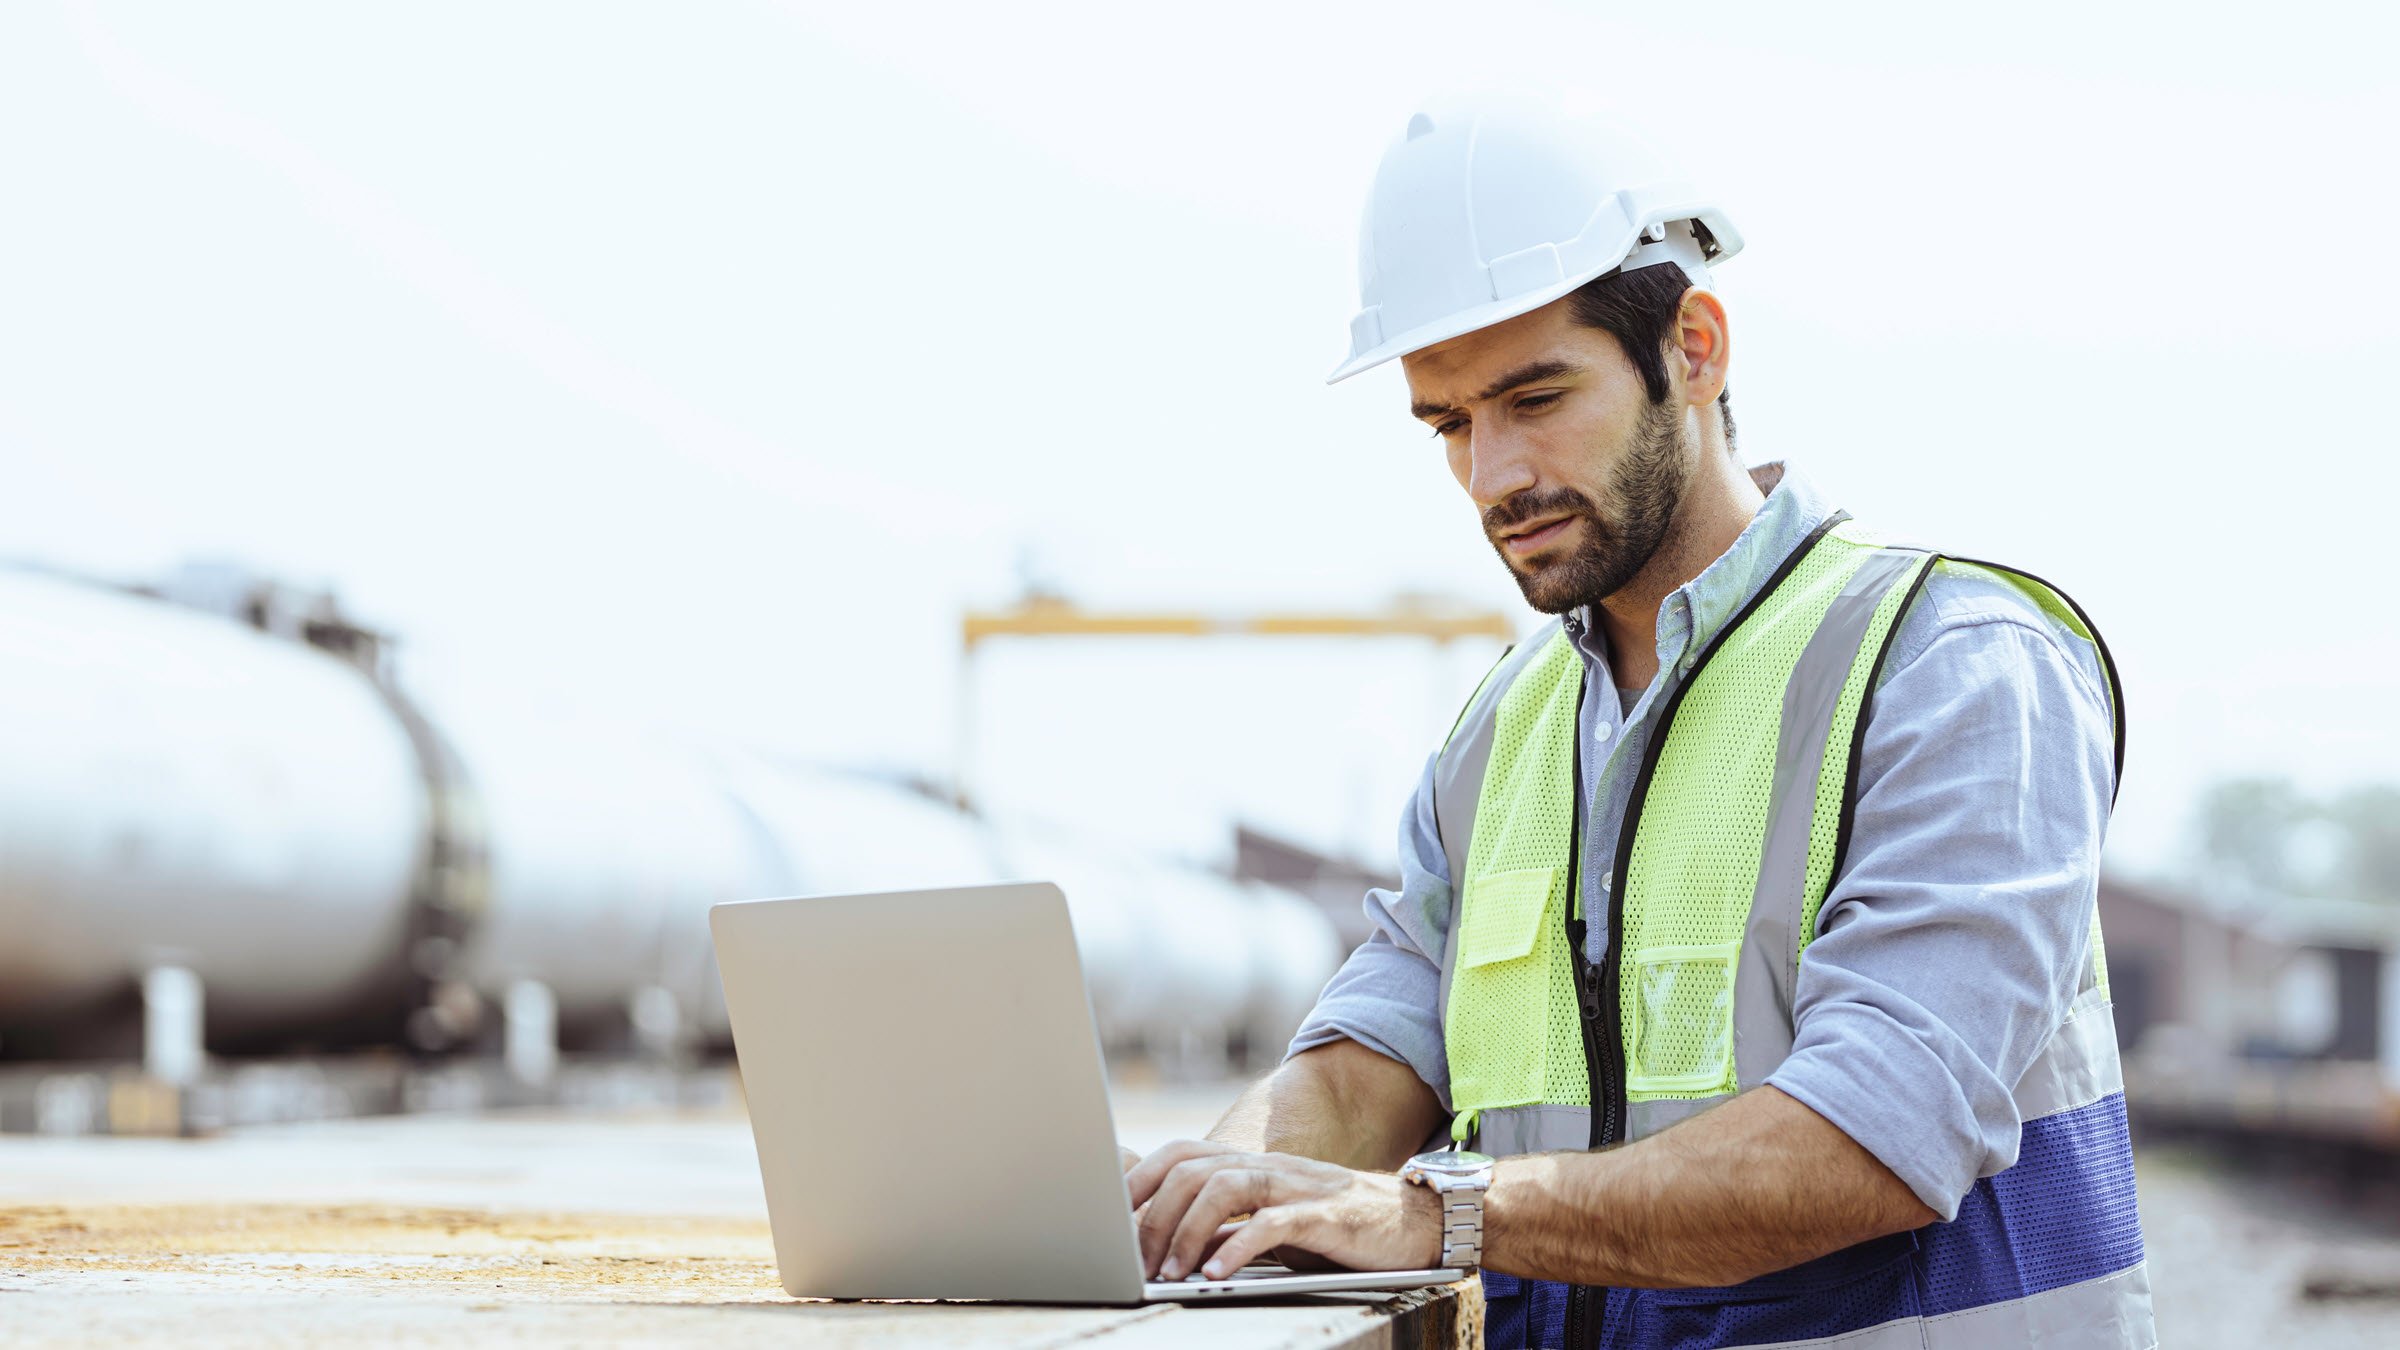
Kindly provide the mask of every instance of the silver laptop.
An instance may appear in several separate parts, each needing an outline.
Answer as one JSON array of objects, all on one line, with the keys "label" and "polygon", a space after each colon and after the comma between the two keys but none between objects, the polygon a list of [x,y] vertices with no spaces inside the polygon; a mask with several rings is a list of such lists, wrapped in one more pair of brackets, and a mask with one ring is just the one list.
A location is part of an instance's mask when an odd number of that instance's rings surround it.
[{"label": "silver laptop", "polygon": [[992,1300],[1109,1304],[1417,1287],[1465,1277],[1449,1269],[1310,1274],[1255,1268],[1218,1281],[1145,1282],[1116,1143],[1101,1054],[1064,897],[1055,885],[1035,883],[717,904],[710,916],[784,1289],[795,1297]]}]

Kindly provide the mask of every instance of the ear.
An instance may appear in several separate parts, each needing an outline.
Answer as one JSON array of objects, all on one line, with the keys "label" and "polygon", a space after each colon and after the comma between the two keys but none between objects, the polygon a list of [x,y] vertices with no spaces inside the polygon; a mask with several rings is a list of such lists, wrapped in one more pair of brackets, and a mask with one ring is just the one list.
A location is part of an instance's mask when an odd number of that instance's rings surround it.
[{"label": "ear", "polygon": [[1714,402],[1724,390],[1729,376],[1730,341],[1725,310],[1718,297],[1709,291],[1695,286],[1684,293],[1677,318],[1676,350],[1684,366],[1686,404],[1697,409]]}]

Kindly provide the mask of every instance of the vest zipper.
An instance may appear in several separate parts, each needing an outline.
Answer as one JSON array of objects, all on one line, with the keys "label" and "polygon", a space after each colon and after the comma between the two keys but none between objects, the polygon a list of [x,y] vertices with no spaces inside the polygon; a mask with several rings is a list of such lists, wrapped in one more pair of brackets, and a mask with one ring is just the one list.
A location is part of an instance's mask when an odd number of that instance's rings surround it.
[{"label": "vest zipper", "polygon": [[[1573,779],[1574,805],[1570,842],[1570,886],[1565,927],[1571,955],[1570,965],[1577,997],[1590,1100],[1590,1148],[1604,1144],[1604,1120],[1616,1117],[1616,1077],[1608,1067],[1610,1060],[1604,1052],[1619,1050],[1616,1036],[1604,1033],[1611,1023],[1603,1023],[1604,1001],[1603,984],[1586,956],[1587,921],[1580,913],[1583,895],[1581,880],[1585,808],[1581,712],[1588,668],[1579,682],[1574,719]],[[1598,1341],[1596,1335],[1587,1333],[1593,1288],[1579,1284],[1570,1287],[1564,1327],[1564,1344],[1574,1350]],[[1610,929],[1612,935],[1611,956],[1615,953],[1614,939],[1619,927],[1612,887]]]},{"label": "vest zipper", "polygon": [[[1631,855],[1649,788],[1683,698],[1720,645],[1766,601],[1826,534],[1849,518],[1847,512],[1835,511],[1817,525],[1783,560],[1746,604],[1712,637],[1658,709],[1620,827],[1608,891],[1609,942],[1603,968],[1595,972],[1584,956],[1584,921],[1571,917],[1568,924],[1591,1095],[1589,1148],[1596,1149],[1622,1142],[1626,1131],[1620,976],[1624,935],[1623,897],[1628,887]],[[1570,895],[1577,906],[1581,900],[1580,873],[1584,822],[1582,701],[1590,673],[1587,666],[1578,684],[1573,755],[1575,798],[1571,838]],[[1575,1350],[1598,1345],[1600,1328],[1586,1329],[1593,1286],[1575,1285],[1570,1290],[1565,1321],[1565,1345]]]}]

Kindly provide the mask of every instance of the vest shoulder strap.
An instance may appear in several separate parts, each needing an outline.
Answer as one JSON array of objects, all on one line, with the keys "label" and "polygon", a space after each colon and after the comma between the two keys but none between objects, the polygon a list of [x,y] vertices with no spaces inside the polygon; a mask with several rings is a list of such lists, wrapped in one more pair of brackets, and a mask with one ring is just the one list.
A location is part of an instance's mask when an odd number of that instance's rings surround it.
[{"label": "vest shoulder strap", "polygon": [[1502,654],[1465,703],[1437,757],[1434,776],[1436,825],[1454,889],[1461,883],[1471,841],[1474,816],[1489,758],[1500,700],[1521,672],[1552,643],[1567,640],[1562,625],[1554,619]]},{"label": "vest shoulder strap", "polygon": [[2003,564],[1946,553],[1939,555],[1941,562],[1982,571],[2014,587],[2063,628],[2092,644],[2102,670],[2112,719],[2113,749],[2112,805],[2121,781],[2126,749],[2126,724],[2123,689],[2118,669],[2107,643],[2087,612],[2068,594],[2040,576]]}]

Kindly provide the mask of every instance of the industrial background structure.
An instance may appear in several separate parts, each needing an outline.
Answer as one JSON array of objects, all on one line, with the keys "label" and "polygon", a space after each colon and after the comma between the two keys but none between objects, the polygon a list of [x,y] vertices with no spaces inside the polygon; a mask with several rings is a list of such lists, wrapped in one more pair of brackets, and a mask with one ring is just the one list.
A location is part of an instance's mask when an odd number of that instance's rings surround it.
[{"label": "industrial background structure", "polygon": [[[1115,848],[1048,823],[983,818],[927,789],[520,710],[507,718],[459,716],[421,704],[393,677],[392,640],[345,619],[331,600],[223,568],[194,568],[142,591],[21,569],[0,578],[0,919],[0,1061],[0,1130],[153,1130],[441,1101],[538,1099],[557,1075],[562,1051],[664,1065],[724,1051],[728,1032],[703,916],[719,900],[1037,877],[1059,880],[1071,898],[1098,1024],[1112,1052],[1176,1073],[1212,1073],[1278,1049],[1340,957],[1333,927],[1313,902],[1278,886]],[[457,1071],[461,1062],[494,1067],[488,1087]]]},{"label": "industrial background structure", "polygon": [[[965,786],[882,779],[527,711],[466,716],[419,702],[395,676],[394,639],[349,620],[331,598],[225,567],[193,566],[139,589],[20,567],[0,577],[0,925],[0,1130],[169,1132],[308,1115],[682,1091],[674,1072],[729,1048],[703,914],[717,900],[1035,877],[1059,879],[1073,903],[1096,1016],[1113,1056],[1143,1069],[1196,1078],[1269,1060],[1346,949],[1366,937],[1360,891],[1389,883],[1380,860],[1347,860],[1239,823],[1222,867],[1161,860],[1041,820],[994,818],[967,807]],[[2137,1127],[2241,1134],[2400,1156],[2400,924],[2384,904],[2108,878],[2100,900]],[[1441,642],[1501,636],[1501,616],[1416,605],[1368,615],[1097,614],[1042,599],[966,618],[961,651],[1004,637],[1410,636]]]}]

